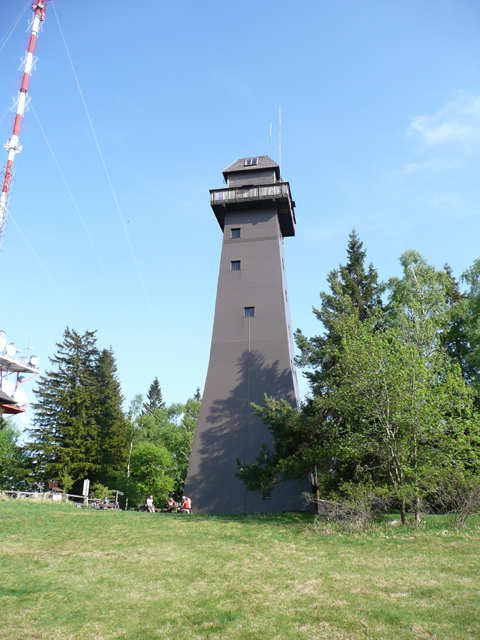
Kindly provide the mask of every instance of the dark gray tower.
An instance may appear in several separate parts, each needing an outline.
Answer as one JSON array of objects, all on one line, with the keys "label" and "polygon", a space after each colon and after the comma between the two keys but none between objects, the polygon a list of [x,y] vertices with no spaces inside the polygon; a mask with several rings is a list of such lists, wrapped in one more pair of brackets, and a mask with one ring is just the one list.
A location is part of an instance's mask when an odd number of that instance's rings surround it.
[{"label": "dark gray tower", "polygon": [[227,188],[210,190],[212,208],[223,232],[223,239],[209,367],[184,493],[192,497],[194,511],[202,513],[242,513],[301,509],[301,487],[296,483],[282,483],[273,490],[271,498],[265,500],[258,494],[246,490],[242,482],[234,476],[237,471],[236,460],[253,461],[263,443],[269,444],[271,439],[268,429],[253,413],[250,402],[263,404],[264,394],[287,399],[294,405],[297,401],[297,384],[294,363],[282,238],[295,234],[294,204],[288,183],[281,180],[279,166],[267,156],[237,160],[223,172]]}]

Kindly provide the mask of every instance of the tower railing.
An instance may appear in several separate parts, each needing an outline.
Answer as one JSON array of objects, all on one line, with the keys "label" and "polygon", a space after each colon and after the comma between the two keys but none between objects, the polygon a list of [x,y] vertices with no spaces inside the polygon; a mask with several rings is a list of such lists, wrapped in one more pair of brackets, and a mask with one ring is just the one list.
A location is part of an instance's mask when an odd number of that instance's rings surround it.
[{"label": "tower railing", "polygon": [[289,182],[278,182],[274,184],[271,183],[238,187],[230,187],[210,190],[211,201],[211,205],[227,204],[236,201],[240,202],[248,200],[259,200],[276,198],[289,200],[290,207],[294,206],[292,201]]}]

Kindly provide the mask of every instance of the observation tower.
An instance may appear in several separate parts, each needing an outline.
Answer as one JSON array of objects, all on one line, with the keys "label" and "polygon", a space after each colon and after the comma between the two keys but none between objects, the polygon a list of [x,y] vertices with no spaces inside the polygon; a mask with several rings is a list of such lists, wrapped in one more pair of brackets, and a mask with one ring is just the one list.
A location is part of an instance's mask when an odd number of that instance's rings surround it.
[{"label": "observation tower", "polygon": [[251,463],[260,451],[262,444],[271,445],[271,436],[266,426],[254,413],[250,403],[264,404],[264,394],[296,404],[298,395],[285,269],[283,238],[294,236],[296,220],[289,183],[281,179],[280,166],[267,156],[239,159],[222,172],[227,187],[210,191],[211,206],[219,224],[223,237],[209,366],[185,487],[185,494],[191,496],[194,511],[201,513],[246,513],[302,509],[301,483],[287,482],[278,484],[267,499],[263,499],[259,493],[249,491],[235,475],[238,470],[237,459]]}]

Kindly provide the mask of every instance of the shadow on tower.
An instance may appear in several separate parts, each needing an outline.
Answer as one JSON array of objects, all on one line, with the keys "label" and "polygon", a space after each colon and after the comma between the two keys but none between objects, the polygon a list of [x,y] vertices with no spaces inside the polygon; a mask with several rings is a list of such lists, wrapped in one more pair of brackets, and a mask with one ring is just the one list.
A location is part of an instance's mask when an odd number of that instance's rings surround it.
[{"label": "shadow on tower", "polygon": [[[248,491],[243,484],[235,475],[238,470],[236,459],[251,463],[257,456],[262,443],[271,449],[272,437],[266,425],[255,415],[251,403],[264,404],[264,393],[277,399],[285,398],[291,403],[295,402],[292,392],[292,370],[279,370],[278,361],[268,365],[261,353],[245,351],[236,363],[236,385],[228,397],[214,400],[209,407],[201,407],[207,412],[206,419],[207,427],[199,435],[198,451],[200,459],[197,473],[190,480],[188,489],[195,503],[203,505],[201,511],[212,513],[232,513],[269,512],[283,510],[298,510],[302,508],[301,492],[306,488],[298,482],[283,482],[274,488],[270,498],[264,499],[256,492]],[[212,478],[216,479],[215,483],[210,482]]]}]

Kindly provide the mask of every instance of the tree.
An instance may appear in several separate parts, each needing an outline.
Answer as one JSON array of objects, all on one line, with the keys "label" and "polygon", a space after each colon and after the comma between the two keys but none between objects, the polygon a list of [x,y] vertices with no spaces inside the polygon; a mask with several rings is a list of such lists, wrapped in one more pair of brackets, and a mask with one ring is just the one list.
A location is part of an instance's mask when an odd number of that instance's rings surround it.
[{"label": "tree", "polygon": [[327,397],[322,399],[329,409],[333,407],[344,419],[344,427],[337,457],[359,460],[361,473],[379,485],[385,482],[401,505],[402,520],[406,522],[406,504],[412,502],[418,522],[422,497],[436,470],[448,473],[460,468],[467,470],[478,468],[478,417],[475,413],[472,393],[466,386],[458,366],[450,362],[444,344],[444,338],[449,322],[450,301],[455,291],[449,271],[433,269],[417,252],[407,251],[400,258],[404,270],[403,277],[389,280],[390,296],[386,318],[379,322],[361,322],[353,316],[337,322],[337,328],[342,337],[342,346]]},{"label": "tree", "polygon": [[322,491],[328,491],[328,486],[331,479],[331,468],[335,450],[331,448],[335,440],[332,430],[336,424],[325,419],[322,411],[317,410],[315,399],[303,405],[299,411],[285,400],[278,400],[265,396],[265,402],[263,406],[253,404],[254,411],[267,425],[272,436],[273,446],[270,450],[264,444],[256,458],[251,464],[241,460],[237,460],[238,471],[237,475],[249,490],[258,491],[265,497],[269,496],[274,486],[282,480],[296,479],[310,477],[313,501],[318,513],[319,498]]},{"label": "tree", "polygon": [[58,478],[63,474],[67,474],[75,480],[78,488],[82,479],[96,477],[100,469],[100,463],[98,455],[99,443],[99,431],[94,400],[96,393],[96,367],[98,355],[95,331],[90,331],[80,334],[66,327],[62,343],[57,343],[57,352],[50,360],[54,368],[40,377],[35,393],[38,401],[32,405],[35,411],[34,420],[34,427],[31,432],[32,440],[28,446],[33,453],[36,472],[43,480]]},{"label": "tree", "polygon": [[129,499],[137,503],[144,502],[147,496],[153,494],[155,501],[166,501],[174,486],[174,481],[169,474],[169,470],[172,465],[171,455],[165,447],[149,442],[140,442],[134,446],[131,459],[131,473],[128,492],[129,492]]},{"label": "tree", "polygon": [[313,312],[323,326],[324,332],[308,339],[299,329],[294,336],[300,353],[296,363],[307,370],[305,374],[309,381],[312,395],[303,405],[299,413],[286,402],[266,398],[264,407],[254,406],[255,413],[267,424],[273,438],[273,449],[269,451],[263,447],[254,463],[238,460],[239,476],[251,490],[270,491],[272,486],[282,479],[311,477],[312,489],[317,506],[320,491],[327,492],[334,488],[346,477],[352,479],[359,461],[338,457],[338,444],[342,439],[345,420],[336,407],[328,406],[328,395],[336,374],[337,363],[342,347],[341,322],[352,317],[361,322],[376,322],[381,318],[383,285],[379,283],[377,273],[372,265],[365,266],[366,252],[356,232],[352,231],[349,237],[347,249],[347,262],[328,274],[329,292],[320,293],[322,304],[319,310],[314,307]]},{"label": "tree", "polygon": [[239,461],[239,476],[253,488],[256,474],[263,485],[277,482],[282,478],[311,476],[314,495],[318,496],[320,489],[326,493],[337,485],[341,478],[354,475],[358,462],[339,458],[336,454],[337,445],[342,436],[345,421],[336,408],[328,406],[327,399],[342,346],[342,337],[338,326],[344,318],[356,317],[362,323],[381,319],[383,286],[379,281],[377,272],[372,265],[365,266],[366,252],[356,232],[352,231],[349,237],[346,263],[328,273],[329,292],[321,292],[321,309],[314,308],[313,312],[323,326],[324,332],[308,339],[299,329],[295,336],[300,353],[296,363],[306,370],[305,374],[309,381],[312,395],[303,405],[299,414],[284,402],[267,399],[264,407],[255,406],[255,410],[268,426],[273,436],[273,448],[269,455],[264,447],[253,466],[245,461]]},{"label": "tree", "polygon": [[312,394],[297,413],[287,402],[267,398],[263,407],[256,406],[255,410],[268,426],[273,438],[273,449],[262,448],[255,462],[238,461],[240,476],[248,488],[266,493],[281,479],[311,475],[316,502],[322,493],[326,498],[334,492],[348,492],[353,482],[376,487],[376,491],[395,497],[401,507],[402,518],[405,522],[407,504],[412,504],[418,521],[422,499],[428,496],[435,482],[440,483],[440,476],[459,471],[467,478],[479,470],[479,417],[474,408],[472,391],[465,383],[458,365],[449,358],[452,311],[463,299],[449,268],[437,270],[427,264],[420,254],[410,251],[402,255],[403,277],[389,280],[389,303],[383,307],[380,298],[381,288],[370,266],[370,285],[361,287],[366,271],[360,268],[365,254],[358,249],[357,238],[350,236],[348,265],[330,273],[331,294],[322,294],[322,308],[314,311],[325,326],[325,334],[307,339],[298,331],[297,337],[301,352],[300,363],[309,367]]},{"label": "tree", "polygon": [[122,399],[113,350],[97,350],[96,331],[87,331],[81,334],[67,327],[62,342],[57,344],[57,352],[50,360],[54,368],[42,375],[35,393],[38,401],[33,405],[35,412],[28,446],[37,479],[44,481],[58,479],[65,490],[69,486],[79,492],[83,479],[89,478],[91,482],[106,482],[117,483],[117,479],[125,475],[129,450],[130,423],[124,417],[121,406]]},{"label": "tree", "polygon": [[268,494],[275,483],[283,479],[310,477],[314,501],[318,508],[319,493],[327,494],[347,479],[353,479],[358,473],[360,461],[356,458],[337,455],[345,426],[345,420],[338,408],[328,403],[329,393],[336,380],[339,358],[343,347],[341,326],[343,321],[354,318],[361,323],[381,323],[383,307],[381,298],[384,287],[378,280],[378,274],[372,265],[365,267],[366,252],[356,232],[352,231],[349,237],[346,264],[331,271],[328,276],[330,292],[320,294],[322,302],[320,309],[313,309],[315,315],[322,323],[325,332],[310,338],[305,337],[299,329],[296,333],[296,342],[301,354],[296,362],[307,370],[305,374],[309,380],[312,394],[298,412],[285,401],[279,401],[266,397],[264,407],[253,405],[256,413],[267,425],[273,437],[273,447],[270,451],[264,445],[254,463],[238,460],[238,475],[249,489]]},{"label": "tree", "polygon": [[158,408],[152,412],[141,415],[138,420],[138,429],[136,436],[136,442],[148,442],[165,447],[171,456],[171,465],[168,472],[175,482],[173,490],[177,498],[181,497],[188,468],[189,459],[200,406],[200,402],[191,397],[185,404],[174,404],[162,409]]},{"label": "tree", "polygon": [[[131,459],[135,437],[139,430],[138,422],[141,415],[143,399],[141,394],[137,394],[131,401],[127,415],[127,419],[129,426],[129,441],[127,463],[126,469],[125,484],[124,486],[126,494],[125,505],[125,509],[128,510],[129,496],[129,489],[131,470]],[[119,486],[123,486],[121,482]]]},{"label": "tree", "polygon": [[18,431],[6,420],[4,420],[4,426],[0,431],[0,489],[20,488],[18,487],[24,484],[28,473],[27,462],[26,458],[18,441],[19,437]]},{"label": "tree", "polygon": [[151,384],[147,393],[147,401],[143,405],[143,413],[151,413],[157,409],[164,409],[165,407],[159,382],[156,376]]},{"label": "tree", "polygon": [[[476,451],[479,442],[478,417],[475,413],[471,394],[465,384],[458,366],[450,364],[441,348],[425,352],[425,342],[405,339],[405,332],[397,326],[377,332],[353,319],[343,325],[343,347],[338,364],[338,386],[330,388],[328,404],[337,408],[345,418],[346,426],[338,455],[352,456],[364,461],[375,454],[376,468],[365,465],[362,472],[379,486],[383,483],[400,504],[402,521],[406,523],[406,505],[412,504],[418,522],[422,499],[436,472],[450,473],[455,469],[478,469],[478,455]],[[418,336],[422,329],[411,327],[411,337]],[[363,425],[361,432],[356,428],[359,416]]]},{"label": "tree", "polygon": [[444,337],[444,343],[452,359],[460,364],[465,381],[474,388],[476,399],[476,405],[480,408],[480,258],[462,275],[462,280],[467,286],[466,292],[460,292],[459,284],[454,280],[454,294],[451,299],[449,325]]},{"label": "tree", "polygon": [[103,349],[99,355],[95,367],[95,395],[94,402],[96,406],[95,419],[98,425],[99,451],[99,469],[96,479],[102,483],[113,484],[119,476],[124,476],[127,464],[131,425],[125,417],[122,410],[123,399],[121,393],[120,384],[117,378],[117,368],[112,350]]},{"label": "tree", "polygon": [[382,294],[385,286],[379,282],[377,272],[372,264],[365,268],[366,252],[356,232],[352,230],[347,247],[347,263],[331,271],[327,276],[330,292],[320,292],[322,304],[320,309],[313,307],[313,313],[323,326],[323,332],[310,338],[305,337],[301,331],[297,330],[295,337],[300,354],[296,363],[306,370],[305,375],[309,381],[313,394],[322,393],[328,386],[329,371],[335,366],[338,350],[341,346],[341,338],[337,329],[338,319],[346,316],[353,315],[363,322],[372,316],[377,310],[382,309]]}]

